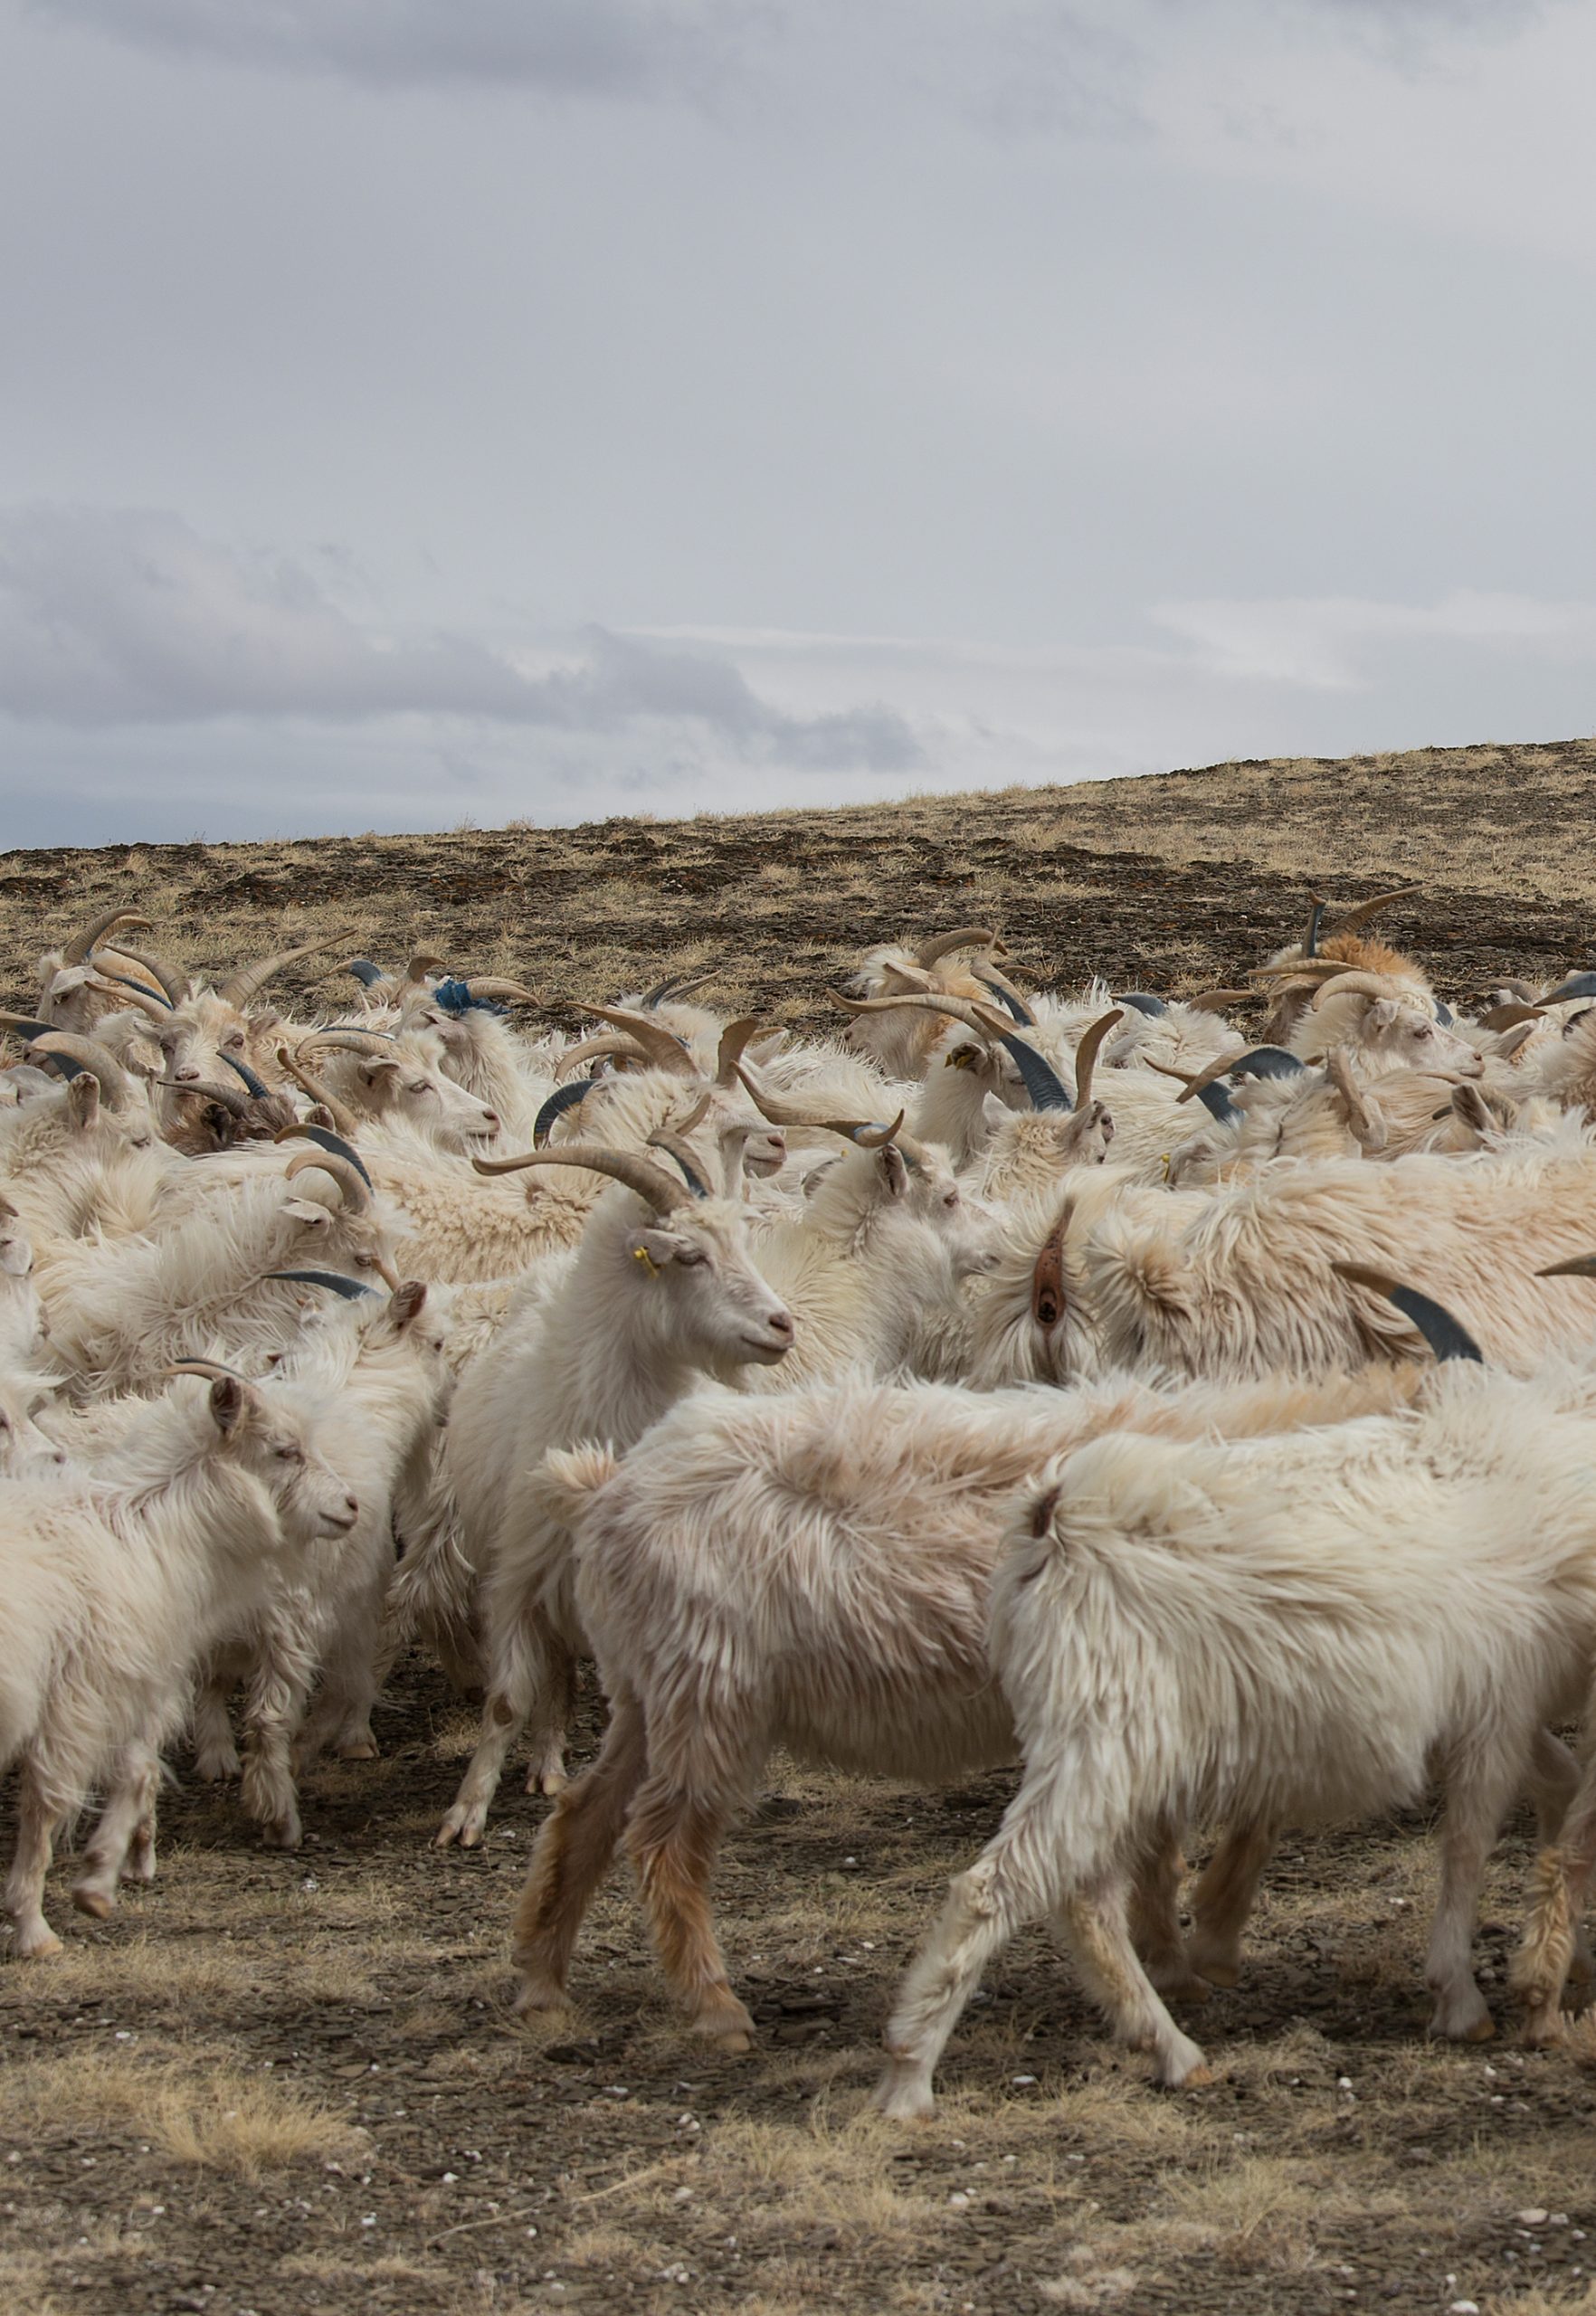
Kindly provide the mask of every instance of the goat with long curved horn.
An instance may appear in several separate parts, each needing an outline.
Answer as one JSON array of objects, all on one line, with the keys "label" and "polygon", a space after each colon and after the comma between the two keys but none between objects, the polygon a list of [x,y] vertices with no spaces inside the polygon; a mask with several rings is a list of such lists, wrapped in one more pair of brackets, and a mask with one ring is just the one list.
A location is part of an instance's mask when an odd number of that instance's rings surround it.
[{"label": "goat with long curved horn", "polygon": [[163,1027],[174,1009],[169,1001],[157,995],[145,984],[128,976],[109,972],[98,960],[91,965],[90,985],[117,998],[119,1009],[125,1011],[129,1002],[158,1027]]},{"label": "goat with long curved horn", "polygon": [[48,1057],[61,1057],[87,1070],[98,1082],[102,1098],[109,1108],[118,1112],[127,1107],[133,1096],[134,1083],[111,1053],[98,1041],[62,1030],[52,1030],[32,1041],[32,1050]]},{"label": "goat with long curved horn", "polygon": [[232,1117],[241,1120],[252,1115],[252,1105],[247,1093],[233,1086],[225,1086],[212,1081],[186,1080],[161,1077],[150,1081],[164,1090],[181,1096],[212,1103],[226,1110]]},{"label": "goat with long curved horn", "polygon": [[62,951],[63,963],[71,966],[89,962],[94,950],[109,931],[119,925],[128,925],[145,930],[153,929],[151,920],[136,911],[125,908],[117,908],[107,913],[71,939]]},{"label": "goat with long curved horn", "polygon": [[631,1061],[644,1067],[650,1066],[650,1056],[633,1038],[617,1033],[607,1033],[602,1036],[585,1039],[565,1052],[555,1066],[554,1076],[556,1083],[562,1082],[590,1061],[609,1058]]},{"label": "goat with long curved horn", "polygon": [[648,1146],[660,1149],[676,1163],[689,1191],[696,1199],[704,1200],[710,1195],[709,1187],[700,1170],[702,1162],[698,1154],[681,1136],[661,1129],[648,1136]]},{"label": "goat with long curved horn", "polygon": [[721,1089],[730,1088],[736,1081],[742,1058],[747,1047],[760,1031],[761,1025],[756,1016],[741,1017],[727,1026],[719,1039],[714,1084]]},{"label": "goat with long curved horn", "polygon": [[347,1301],[375,1296],[375,1290],[368,1285],[356,1281],[343,1275],[315,1269],[285,1268],[266,1273],[265,1277],[280,1281],[304,1284],[322,1288]]},{"label": "goat with long curved horn", "polygon": [[231,973],[219,984],[217,994],[242,1012],[252,1003],[265,982],[284,967],[300,958],[341,944],[345,935],[342,930],[332,935],[304,942],[269,956],[257,963]]},{"label": "goat with long curved horn", "polygon": [[692,1194],[655,1163],[638,1153],[594,1144],[573,1144],[499,1159],[471,1158],[474,1170],[489,1176],[544,1164],[572,1166],[603,1173],[632,1189],[662,1216],[695,1204]]},{"label": "goat with long curved horn", "polygon": [[1340,937],[1365,923],[1375,915],[1401,900],[1411,897],[1421,891],[1421,887],[1417,883],[1386,891],[1358,903],[1339,918],[1332,929],[1332,937]]},{"label": "goat with long curved horn", "polygon": [[[105,954],[141,967],[149,976],[174,1008],[182,1003],[192,992],[191,978],[154,953],[136,949],[120,943],[108,944]],[[102,970],[98,955],[93,961],[96,970]]]},{"label": "goat with long curved horn", "polygon": [[312,1123],[300,1121],[280,1130],[273,1139],[279,1143],[294,1138],[309,1139],[322,1150],[353,1166],[369,1191],[375,1191],[375,1184],[358,1152],[347,1138]]},{"label": "goat with long curved horn", "polygon": [[945,956],[964,949],[979,948],[1000,954],[1007,954],[993,928],[967,926],[930,936],[917,946],[913,954],[915,963],[925,970],[933,967]]},{"label": "goat with long curved horn", "polygon": [[640,1006],[642,1011],[652,1011],[664,1003],[679,1001],[707,986],[717,978],[716,970],[712,969],[667,980],[657,984],[641,998]]},{"label": "goat with long curved horn", "polygon": [[578,1010],[603,1020],[614,1029],[629,1033],[646,1053],[652,1066],[671,1069],[679,1074],[698,1076],[696,1065],[683,1042],[646,1013],[622,1008],[583,1002]]},{"label": "goat with long curved horn", "polygon": [[1102,1045],[1110,1031],[1124,1017],[1123,1009],[1116,1006],[1096,1019],[1083,1034],[1077,1046],[1074,1062],[1076,1083],[1075,1100],[1077,1108],[1083,1108],[1091,1101],[1096,1063]]},{"label": "goat with long curved horn", "polygon": [[356,1164],[335,1153],[317,1148],[299,1153],[286,1168],[285,1179],[291,1182],[303,1172],[312,1169],[325,1172],[338,1187],[345,1208],[352,1213],[362,1213],[369,1208],[371,1196],[370,1187],[362,1169]]},{"label": "goat with long curved horn", "polygon": [[351,1109],[335,1096],[312,1074],[299,1064],[284,1044],[276,1048],[276,1058],[284,1073],[314,1102],[321,1106],[332,1118],[340,1134],[352,1137],[358,1130],[359,1122]]},{"label": "goat with long curved horn", "polygon": [[1316,956],[1319,933],[1325,909],[1328,905],[1324,896],[1310,894],[1310,913],[1300,952],[1303,958],[1311,960]]},{"label": "goat with long curved horn", "polygon": [[594,1089],[597,1081],[591,1077],[573,1079],[556,1088],[540,1107],[534,1121],[533,1144],[535,1149],[545,1148],[554,1124],[568,1111],[578,1107]]},{"label": "goat with long curved horn", "polygon": [[1336,1261],[1330,1266],[1339,1277],[1384,1296],[1404,1315],[1428,1343],[1438,1362],[1459,1360],[1483,1363],[1483,1353],[1475,1339],[1443,1305],[1384,1273],[1360,1265]]}]

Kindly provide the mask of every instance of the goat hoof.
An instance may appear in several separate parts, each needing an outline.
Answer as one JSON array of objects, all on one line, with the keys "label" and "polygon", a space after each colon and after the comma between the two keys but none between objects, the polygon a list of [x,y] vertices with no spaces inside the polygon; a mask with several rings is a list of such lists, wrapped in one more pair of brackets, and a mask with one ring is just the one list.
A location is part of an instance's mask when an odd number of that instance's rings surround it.
[{"label": "goat hoof", "polygon": [[539,1792],[546,1797],[553,1798],[562,1792],[569,1783],[568,1776],[562,1767],[546,1770],[537,1775],[529,1781],[527,1789]]},{"label": "goat hoof", "polygon": [[1194,1973],[1211,1989],[1231,1989],[1240,1983],[1241,1973],[1240,1963],[1218,1957],[1208,1958],[1194,1954],[1192,1958],[1192,1968]]},{"label": "goat hoof", "polygon": [[890,2070],[879,2083],[872,2095],[871,2102],[877,2112],[890,2121],[920,2121],[927,2118],[934,2112],[935,2100],[931,2083],[915,2075],[899,2076]]},{"label": "goat hoof", "polygon": [[110,1917],[115,1906],[114,1895],[101,1884],[84,1882],[73,1886],[71,1892],[71,1903],[79,1912],[95,1920],[105,1921]]},{"label": "goat hoof", "polygon": [[746,2055],[753,2050],[754,2043],[752,2033],[738,2031],[730,2031],[713,2035],[707,2037],[713,2048],[727,2055]]},{"label": "goat hoof", "polygon": [[1204,2087],[1211,2084],[1215,2079],[1212,2069],[1204,2063],[1192,2068],[1185,2075],[1178,2087],[1189,2089]]},{"label": "goat hoof", "polygon": [[1557,2003],[1537,2000],[1529,2009],[1521,2027],[1519,2040],[1525,2046],[1534,2048],[1551,2047],[1567,2040],[1567,2023]]},{"label": "goat hoof", "polygon": [[297,1821],[277,1820],[264,1825],[261,1830],[260,1839],[263,1847],[284,1852],[295,1852],[300,1847],[302,1837],[300,1827]]},{"label": "goat hoof", "polygon": [[1164,2001],[1194,2005],[1205,2003],[1211,1999],[1213,1989],[1209,1980],[1193,1970],[1176,1969],[1164,1975],[1150,1972],[1151,1982]]},{"label": "goat hoof", "polygon": [[36,1931],[17,1933],[16,1951],[20,1959],[30,1960],[51,1960],[63,1951],[62,1940],[44,1924]]},{"label": "goat hoof", "polygon": [[338,1759],[346,1761],[368,1761],[379,1758],[379,1751],[375,1742],[369,1740],[361,1740],[337,1748]]}]

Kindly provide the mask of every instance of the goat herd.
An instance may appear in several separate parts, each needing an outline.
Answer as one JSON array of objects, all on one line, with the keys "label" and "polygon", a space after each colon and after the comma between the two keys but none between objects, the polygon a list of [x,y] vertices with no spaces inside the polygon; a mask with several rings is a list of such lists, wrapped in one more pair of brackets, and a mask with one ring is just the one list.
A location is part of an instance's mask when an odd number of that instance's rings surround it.
[{"label": "goat herd", "polygon": [[[1384,894],[1281,951],[1240,987],[1189,997],[1021,994],[1002,944],[984,927],[870,952],[849,979],[844,1033],[818,1042],[709,1013],[680,981],[604,1007],[580,1042],[538,1026],[533,992],[416,957],[402,976],[355,959],[356,1000],[318,1026],[272,1011],[263,986],[314,943],[202,985],[135,942],[148,922],[119,911],[43,958],[32,1012],[0,1016],[16,1056],[0,1072],[1,1766],[16,1767],[18,1837],[4,1899],[20,1956],[59,1951],[42,1906],[54,1837],[100,1792],[72,1902],[104,1918],[123,1880],[152,1878],[161,1749],[187,1724],[199,1777],[242,1773],[242,1806],[273,1846],[300,1840],[296,1778],[321,1750],[369,1758],[372,1706],[401,1647],[428,1647],[461,1690],[484,1693],[480,1740],[437,1840],[478,1843],[511,1748],[530,1742],[529,1786],[559,1796],[538,1837],[513,1929],[524,2008],[560,2006],[584,1911],[623,1842],[665,1972],[699,2036],[746,2049],[753,2028],[720,1955],[708,1892],[717,1846],[776,1746],[845,1769],[934,1783],[1021,1758],[1022,1781],[993,1840],[952,1887],[888,2024],[887,2112],[925,2112],[936,2059],[982,1970],[1020,1922],[1047,1920],[1118,2031],[1177,2084],[1203,2064],[1164,2003],[1235,1981],[1250,1903],[1283,1827],[1380,1813],[1443,1788],[1439,1893],[1428,1962],[1435,2034],[1477,2040],[1493,2032],[1469,1955],[1487,1857],[1515,1798],[1534,1800],[1543,1843],[1514,1983],[1531,2041],[1556,2036],[1596,1843],[1596,1780],[1553,1731],[1588,1713],[1596,1633],[1596,975],[1498,988],[1454,1018],[1417,963],[1365,930]],[[578,1653],[596,1659],[611,1714],[598,1759],[567,1784],[562,1753]],[[1181,1844],[1205,1823],[1224,1827],[1180,1928]]]}]

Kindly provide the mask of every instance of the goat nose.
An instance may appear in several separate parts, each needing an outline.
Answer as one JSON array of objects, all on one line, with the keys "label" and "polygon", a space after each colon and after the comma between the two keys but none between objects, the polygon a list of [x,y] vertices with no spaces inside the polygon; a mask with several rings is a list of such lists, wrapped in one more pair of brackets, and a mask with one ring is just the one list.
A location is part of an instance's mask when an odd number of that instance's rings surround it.
[{"label": "goat nose", "polygon": [[483,1122],[486,1126],[497,1129],[501,1123],[498,1114],[489,1108],[483,1113]]},{"label": "goat nose", "polygon": [[790,1315],[784,1310],[774,1314],[769,1318],[768,1324],[770,1332],[780,1340],[790,1342],[793,1338],[794,1328],[793,1322]]},{"label": "goat nose", "polygon": [[176,1078],[182,1082],[198,1082],[200,1078],[200,1071],[195,1066],[186,1065],[178,1068],[175,1073]]},{"label": "goat nose", "polygon": [[357,1499],[351,1494],[347,1494],[344,1500],[345,1510],[352,1521],[358,1516],[359,1507]]}]

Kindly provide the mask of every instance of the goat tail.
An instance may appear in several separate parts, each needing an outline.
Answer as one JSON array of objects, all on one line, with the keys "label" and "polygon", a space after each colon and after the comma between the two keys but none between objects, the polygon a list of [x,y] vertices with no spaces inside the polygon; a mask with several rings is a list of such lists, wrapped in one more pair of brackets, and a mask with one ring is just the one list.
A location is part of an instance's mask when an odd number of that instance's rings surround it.
[{"label": "goat tail", "polygon": [[590,1498],[615,1475],[621,1460],[614,1449],[603,1442],[584,1441],[570,1448],[547,1451],[530,1475],[530,1490],[548,1523],[563,1530],[573,1529],[587,1506]]}]

